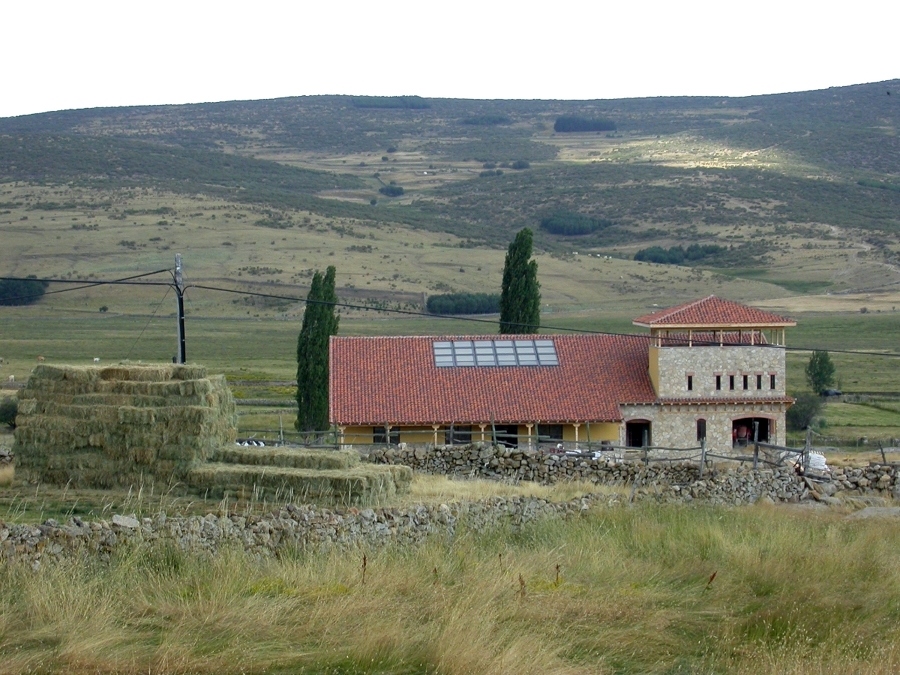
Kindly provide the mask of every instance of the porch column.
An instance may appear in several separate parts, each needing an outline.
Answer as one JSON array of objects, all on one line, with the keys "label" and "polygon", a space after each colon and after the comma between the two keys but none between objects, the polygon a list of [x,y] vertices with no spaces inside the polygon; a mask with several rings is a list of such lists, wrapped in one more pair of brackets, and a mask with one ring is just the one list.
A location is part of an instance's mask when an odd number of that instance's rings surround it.
[{"label": "porch column", "polygon": [[575,450],[578,450],[579,435],[579,431],[580,423],[575,423],[573,424],[574,428],[575,446]]},{"label": "porch column", "polygon": [[481,442],[485,442],[485,430],[487,425],[483,424],[479,424],[481,438]]},{"label": "porch column", "polygon": [[532,431],[534,424],[532,423],[526,423],[525,425],[527,430],[528,438],[528,449],[531,450],[533,449],[532,444],[533,444]]},{"label": "porch column", "polygon": [[346,427],[344,426],[338,426],[339,438],[339,443],[341,446],[345,445],[345,431]]},{"label": "porch column", "polygon": [[432,425],[433,431],[433,444],[436,448],[438,444],[437,439],[438,435],[438,431],[440,427],[439,425]]}]

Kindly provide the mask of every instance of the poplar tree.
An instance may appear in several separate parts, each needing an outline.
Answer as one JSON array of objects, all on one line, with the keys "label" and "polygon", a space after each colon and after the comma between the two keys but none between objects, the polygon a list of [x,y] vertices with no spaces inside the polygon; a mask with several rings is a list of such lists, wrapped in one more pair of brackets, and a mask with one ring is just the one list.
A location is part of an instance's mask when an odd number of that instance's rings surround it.
[{"label": "poplar tree", "polygon": [[500,304],[500,334],[516,334],[537,333],[540,322],[540,285],[537,279],[537,263],[532,259],[533,236],[531,229],[525,228],[518,233],[508,249],[503,273]]},{"label": "poplar tree", "polygon": [[314,274],[307,300],[297,346],[297,391],[298,415],[295,426],[298,431],[305,432],[328,430],[329,424],[329,338],[337,334],[339,319],[336,312],[335,267],[329,266],[324,276],[318,271]]}]

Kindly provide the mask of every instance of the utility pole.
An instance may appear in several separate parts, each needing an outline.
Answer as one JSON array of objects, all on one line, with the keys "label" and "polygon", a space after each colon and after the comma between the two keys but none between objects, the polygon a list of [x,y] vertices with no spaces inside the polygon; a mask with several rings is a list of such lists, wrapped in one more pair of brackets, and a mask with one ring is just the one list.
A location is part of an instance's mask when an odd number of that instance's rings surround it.
[{"label": "utility pole", "polygon": [[184,364],[186,359],[185,348],[184,304],[183,298],[184,288],[182,272],[182,262],[180,253],[175,253],[175,288],[177,299],[178,344],[178,348],[176,362],[180,364]]}]

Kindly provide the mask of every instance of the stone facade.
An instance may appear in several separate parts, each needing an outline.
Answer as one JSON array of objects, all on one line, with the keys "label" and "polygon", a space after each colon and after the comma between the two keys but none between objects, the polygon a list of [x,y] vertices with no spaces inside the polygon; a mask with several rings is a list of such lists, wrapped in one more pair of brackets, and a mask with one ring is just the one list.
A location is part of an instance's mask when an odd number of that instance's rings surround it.
[{"label": "stone facade", "polygon": [[[705,346],[650,347],[650,364],[651,376],[658,396],[662,398],[745,398],[750,399],[762,396],[785,396],[785,355],[783,349],[764,346],[736,345]],[[688,376],[691,376],[692,388],[688,390]],[[655,369],[657,377],[652,378]],[[719,384],[716,389],[717,375]]]}]

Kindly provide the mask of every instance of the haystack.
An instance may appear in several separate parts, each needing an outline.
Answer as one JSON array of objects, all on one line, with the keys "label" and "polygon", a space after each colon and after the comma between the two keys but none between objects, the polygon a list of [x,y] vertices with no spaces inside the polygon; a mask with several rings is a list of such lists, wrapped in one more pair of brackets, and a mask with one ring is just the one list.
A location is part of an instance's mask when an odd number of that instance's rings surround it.
[{"label": "haystack", "polygon": [[41,366],[35,368],[24,389],[20,391],[14,451],[20,476],[28,480],[75,487],[110,488],[141,484],[172,484],[183,480],[191,469],[206,460],[216,449],[235,441],[237,418],[234,400],[223,375],[209,375],[202,366],[168,365],[121,365],[109,367]]}]

